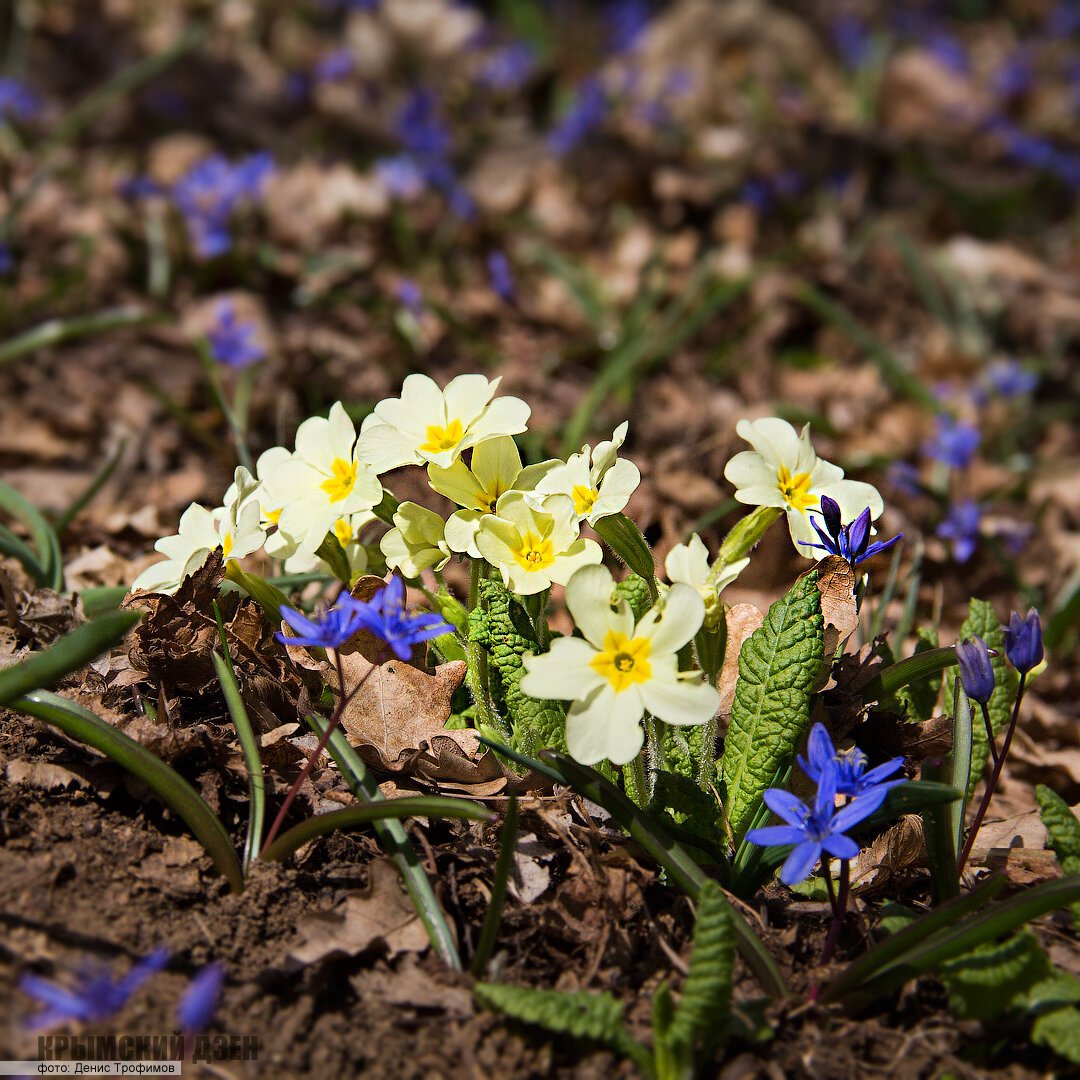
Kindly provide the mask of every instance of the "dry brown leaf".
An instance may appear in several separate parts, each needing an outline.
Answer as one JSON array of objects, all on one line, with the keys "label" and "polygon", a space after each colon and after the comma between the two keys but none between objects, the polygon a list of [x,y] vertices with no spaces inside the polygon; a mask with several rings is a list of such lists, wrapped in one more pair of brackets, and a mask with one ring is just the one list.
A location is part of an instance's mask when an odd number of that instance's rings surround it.
[{"label": "dry brown leaf", "polygon": [[738,673],[738,659],[743,644],[763,623],[765,615],[753,604],[736,604],[726,610],[727,638],[723,663],[717,685],[720,695],[719,714],[723,716],[730,714],[733,701]]},{"label": "dry brown leaf", "polygon": [[311,913],[300,926],[301,940],[289,950],[289,958],[301,966],[314,963],[338,953],[352,956],[374,949],[382,950],[391,957],[403,952],[421,952],[428,944],[427,934],[411,902],[400,886],[398,870],[387,860],[379,860],[369,864],[370,879],[367,889],[350,892],[344,901],[332,911]]},{"label": "dry brown leaf", "polygon": [[924,844],[921,818],[917,815],[905,815],[899,821],[860,852],[851,867],[851,886],[860,889],[862,896],[871,891],[878,891],[896,874],[923,861]]},{"label": "dry brown leaf", "polygon": [[396,964],[393,971],[376,969],[362,972],[350,977],[350,984],[361,998],[373,997],[381,1002],[404,1007],[411,1010],[426,1009],[461,1017],[473,1016],[474,1010],[472,993],[464,986],[453,986],[433,979],[430,973],[422,969],[416,957],[407,954]]},{"label": "dry brown leaf", "polygon": [[817,568],[819,573],[817,586],[821,596],[821,607],[825,629],[824,640],[826,657],[831,659],[839,647],[857,628],[859,622],[854,593],[855,573],[848,561],[836,555],[829,555],[820,561]]},{"label": "dry brown leaf", "polygon": [[79,788],[92,787],[107,796],[115,785],[106,779],[111,770],[101,766],[78,766],[68,767],[49,762],[16,759],[8,762],[5,771],[6,781],[11,784],[22,784],[50,791],[63,790],[73,786]]}]

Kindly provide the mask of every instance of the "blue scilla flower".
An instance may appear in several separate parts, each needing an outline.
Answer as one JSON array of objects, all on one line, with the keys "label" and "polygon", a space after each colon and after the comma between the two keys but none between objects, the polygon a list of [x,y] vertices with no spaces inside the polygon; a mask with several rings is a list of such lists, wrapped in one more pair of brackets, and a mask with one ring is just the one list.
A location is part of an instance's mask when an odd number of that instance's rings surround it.
[{"label": "blue scilla flower", "polygon": [[282,644],[336,649],[348,641],[360,630],[367,627],[362,615],[367,606],[344,591],[332,607],[310,619],[292,607],[281,607],[282,618],[297,633],[295,637],[286,636],[279,632],[275,635]]},{"label": "blue scilla flower", "polygon": [[431,90],[421,87],[412,91],[399,111],[395,121],[395,132],[404,147],[422,163],[446,160],[453,145],[450,134],[438,116],[438,100]]},{"label": "blue scilla flower", "polygon": [[416,198],[425,189],[425,181],[423,172],[414,158],[407,153],[379,159],[374,166],[376,176],[392,197],[405,200]]},{"label": "blue scilla flower", "polygon": [[212,258],[230,249],[232,241],[228,223],[236,206],[242,199],[254,199],[260,194],[263,184],[273,167],[273,158],[267,153],[258,153],[234,164],[218,153],[197,162],[173,187],[171,196],[184,218],[193,247],[201,258]]},{"label": "blue scilla flower", "polygon": [[845,66],[853,70],[862,67],[870,58],[873,43],[870,31],[866,24],[853,15],[845,14],[833,19],[829,28],[832,41]]},{"label": "blue scilla flower", "polygon": [[180,1030],[189,1033],[204,1033],[211,1025],[218,1005],[225,976],[225,966],[217,962],[206,966],[192,980],[177,1007],[177,1020]]},{"label": "blue scilla flower", "polygon": [[549,148],[558,156],[568,155],[603,123],[608,107],[607,97],[599,80],[593,76],[582,82],[572,103],[548,137]]},{"label": "blue scilla flower", "polygon": [[20,82],[9,77],[0,77],[0,122],[11,120],[28,121],[40,112],[41,104],[37,96]]},{"label": "blue scilla flower", "polygon": [[0,241],[0,276],[4,276],[9,274],[14,270],[16,265],[14,256],[10,247],[6,242]]},{"label": "blue scilla flower", "polygon": [[207,333],[211,355],[218,362],[237,369],[243,369],[266,357],[265,351],[256,340],[256,329],[253,323],[238,320],[233,304],[223,300],[218,306],[216,314],[216,323]]},{"label": "blue scilla flower", "polygon": [[994,689],[996,678],[987,646],[982,637],[976,635],[972,638],[957,642],[955,648],[961,680],[965,692],[971,700],[984,704],[988,703]]},{"label": "blue scilla flower", "polygon": [[520,89],[530,77],[536,65],[536,51],[529,43],[522,41],[515,41],[495,49],[484,62],[477,77],[481,85],[491,90],[503,92],[511,92]]},{"label": "blue scilla flower", "polygon": [[946,517],[936,529],[936,536],[951,542],[953,559],[959,563],[966,563],[975,551],[979,538],[982,513],[981,507],[974,500],[966,499],[954,503],[950,508]]},{"label": "blue scilla flower", "polygon": [[602,11],[608,49],[617,55],[632,51],[648,25],[652,15],[652,9],[647,0],[609,0]]},{"label": "blue scilla flower", "polygon": [[80,973],[73,988],[68,988],[31,975],[23,975],[17,984],[23,992],[37,1000],[46,1007],[29,1019],[28,1026],[33,1030],[47,1029],[63,1022],[95,1023],[105,1019],[122,1009],[134,992],[149,978],[164,968],[169,958],[169,950],[160,947],[138,963],[123,978],[117,979],[100,969],[86,970]]},{"label": "blue scilla flower", "polygon": [[492,291],[506,303],[514,303],[516,298],[516,290],[508,257],[502,251],[491,251],[487,257],[486,263],[491,283]]},{"label": "blue scilla flower", "polygon": [[942,413],[936,417],[936,428],[933,438],[924,444],[924,454],[952,468],[964,468],[972,461],[981,441],[980,432],[973,426],[960,422],[948,413]]},{"label": "blue scilla flower", "polygon": [[[871,515],[870,509],[866,508],[853,523],[845,526],[842,522],[839,504],[828,496],[821,496],[821,512],[810,510],[810,523],[823,543],[801,542],[805,546],[839,556],[847,561],[854,567],[891,547],[903,537],[902,532],[886,541],[870,543]],[[819,515],[824,521],[824,529],[816,520]]]},{"label": "blue scilla flower", "polygon": [[763,796],[767,807],[788,824],[751,830],[746,837],[748,842],[762,846],[796,845],[780,871],[780,881],[789,886],[799,883],[809,876],[821,857],[823,851],[836,858],[849,860],[858,854],[860,846],[845,833],[875,812],[887,793],[878,787],[837,810],[835,806],[837,775],[836,769],[827,769],[823,773],[812,805],[808,805],[784,789],[768,789]]},{"label": "blue scilla flower", "polygon": [[1025,674],[1040,664],[1044,655],[1040,617],[1036,608],[1030,608],[1024,618],[1017,612],[1012,612],[1009,625],[1005,629],[1005,638],[1006,654],[1009,660],[1018,671]]},{"label": "blue scilla flower", "polygon": [[413,280],[406,278],[402,278],[396,284],[394,288],[395,297],[413,316],[418,318],[424,311],[424,298],[420,286]]},{"label": "blue scilla flower", "polygon": [[843,751],[837,751],[824,724],[818,723],[813,727],[808,740],[807,757],[799,755],[797,760],[804,773],[818,785],[829,771],[835,772],[835,793],[855,797],[877,797],[880,792],[879,805],[890,788],[906,782],[904,778],[888,779],[903,765],[903,756],[898,756],[868,771],[866,755],[856,747]]},{"label": "blue scilla flower", "polygon": [[347,48],[341,48],[328,53],[318,59],[312,69],[312,78],[317,83],[323,83],[340,82],[348,78],[355,70],[356,62],[352,51]]},{"label": "blue scilla flower", "polygon": [[405,603],[405,589],[403,579],[395,574],[389,583],[369,601],[359,606],[363,609],[358,615],[361,627],[387,643],[401,661],[410,660],[414,646],[445,633],[452,632],[453,628],[437,614],[428,612],[408,612]]}]

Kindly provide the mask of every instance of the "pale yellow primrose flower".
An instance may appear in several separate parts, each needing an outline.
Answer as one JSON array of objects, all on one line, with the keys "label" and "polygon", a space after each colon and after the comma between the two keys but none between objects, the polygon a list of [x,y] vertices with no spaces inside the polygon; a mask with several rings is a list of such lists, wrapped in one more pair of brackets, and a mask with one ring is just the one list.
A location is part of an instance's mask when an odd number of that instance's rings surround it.
[{"label": "pale yellow primrose flower", "polygon": [[602,518],[622,511],[640,482],[640,472],[631,461],[617,458],[617,452],[625,440],[629,422],[624,422],[615,430],[612,440],[599,443],[594,450],[586,443],[580,453],[572,455],[565,464],[551,470],[535,486],[536,495],[561,493],[572,497],[577,516],[592,525]]},{"label": "pale yellow primrose flower", "polygon": [[363,422],[358,446],[363,459],[371,463],[377,474],[408,464],[432,464],[448,469],[464,451],[496,436],[525,432],[531,409],[524,401],[511,397],[492,399],[502,377],[490,380],[481,375],[462,375],[451,380],[443,391],[429,376],[414,373],[404,380],[400,399],[383,399]]},{"label": "pale yellow primrose flower", "polygon": [[509,490],[530,490],[551,470],[563,464],[560,460],[547,461],[523,468],[517,446],[510,436],[498,436],[480,443],[473,451],[469,467],[460,458],[447,469],[430,464],[428,474],[431,487],[463,508],[452,515],[445,525],[445,539],[451,551],[465,553],[474,558],[482,557],[475,543],[475,536],[484,515],[494,513],[497,500]]},{"label": "pale yellow primrose flower", "polygon": [[839,504],[843,520],[850,523],[868,506],[873,520],[883,513],[883,501],[876,488],[867,483],[845,479],[842,468],[818,458],[811,443],[808,423],[798,435],[792,425],[779,418],[765,418],[754,421],[741,420],[736,427],[737,434],[754,447],[753,451],[739,452],[726,464],[725,477],[736,486],[735,498],[744,504],[777,507],[785,510],[792,541],[801,556],[820,558],[826,553],[801,545],[801,541],[820,542],[810,523],[809,510],[819,511],[821,497],[827,495]]},{"label": "pale yellow primrose flower", "polygon": [[696,590],[685,584],[674,584],[661,602],[636,622],[626,600],[613,598],[614,583],[609,570],[599,565],[578,570],[566,588],[566,604],[584,638],[558,637],[546,655],[525,655],[521,689],[530,696],[574,701],[568,712],[566,735],[569,752],[578,762],[591,765],[606,759],[621,765],[635,759],[645,739],[641,721],[646,710],[671,725],[703,725],[720,708],[719,692],[701,680],[701,671],[679,673],[677,653],[701,629],[705,605]]},{"label": "pale yellow primrose flower", "polygon": [[665,572],[670,582],[689,585],[697,590],[705,605],[705,625],[707,629],[716,628],[723,610],[719,597],[721,592],[732,583],[749,563],[749,558],[745,558],[723,567],[714,576],[708,550],[698,534],[694,532],[688,544],[679,544],[672,548],[665,559]]},{"label": "pale yellow primrose flower", "polygon": [[[198,504],[191,504],[180,518],[178,533],[158,540],[154,548],[167,556],[166,560],[148,567],[132,584],[133,590],[146,590],[173,594],[185,579],[201,567],[210,553],[219,547],[226,561],[240,559],[264,547],[265,534],[260,524],[260,510],[257,500],[238,497],[241,490],[253,490],[253,480],[247,470],[237,469],[237,479],[227,493],[226,504],[212,511]],[[246,479],[239,478],[242,471]]]},{"label": "pale yellow primrose flower", "polygon": [[547,496],[540,510],[529,504],[523,491],[508,491],[499,498],[494,513],[483,516],[476,534],[476,544],[483,558],[500,570],[505,586],[520,595],[530,595],[541,592],[553,583],[565,584],[577,570],[586,565],[598,563],[603,559],[601,549],[594,541],[581,538],[571,498],[564,495]]},{"label": "pale yellow primrose flower", "polygon": [[418,504],[411,502],[402,502],[393,516],[395,527],[382,537],[381,548],[389,568],[399,569],[404,576],[411,579],[418,578],[423,570],[430,567],[440,571],[453,554],[444,537],[445,523],[440,515]]},{"label": "pale yellow primrose flower", "polygon": [[[369,511],[382,500],[382,488],[371,465],[363,459],[356,444],[356,431],[339,401],[331,409],[328,418],[314,417],[303,422],[297,430],[295,452],[283,458],[276,450],[268,465],[260,498],[270,518],[280,510],[276,523],[285,539],[296,544],[295,554],[311,557],[330,530],[341,518],[350,519],[353,514]],[[266,457],[260,457],[260,474]]]}]

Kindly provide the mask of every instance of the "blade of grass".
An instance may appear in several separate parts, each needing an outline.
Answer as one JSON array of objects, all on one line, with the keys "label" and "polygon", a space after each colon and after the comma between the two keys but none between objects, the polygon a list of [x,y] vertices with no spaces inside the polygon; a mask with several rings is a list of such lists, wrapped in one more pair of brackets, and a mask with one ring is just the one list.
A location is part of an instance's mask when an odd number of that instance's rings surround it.
[{"label": "blade of grass", "polygon": [[[654,819],[645,813],[620,791],[594,770],[554,751],[544,749],[539,756],[542,761],[555,765],[574,789],[604,807],[612,816],[668,873],[675,882],[696,902],[702,885],[708,879],[701,868],[683,847]],[[733,907],[733,923],[739,951],[767,994],[776,1000],[785,997],[788,992],[785,980],[763,944],[743,917]]]},{"label": "blade of grass", "polygon": [[240,693],[216,600],[214,605],[222,647],[225,659],[216,652],[211,654],[230,716],[236,729],[248,772],[249,790],[249,803],[248,826],[243,855],[244,872],[249,871],[261,847],[264,828],[266,803],[265,792],[265,778],[261,758],[259,742],[252,726]]},{"label": "blade of grass", "polygon": [[905,658],[887,667],[863,688],[863,701],[883,700],[895,694],[897,690],[910,683],[937,673],[957,664],[955,649],[950,646],[929,649]]},{"label": "blade of grass", "polygon": [[493,879],[490,898],[471,968],[474,978],[481,978],[491,957],[500,927],[510,874],[513,866],[517,840],[518,802],[515,797],[510,797],[500,834],[500,848]]},{"label": "blade of grass", "polygon": [[[462,967],[455,939],[425,871],[400,819],[391,819],[373,824],[383,846],[398,867],[407,890],[435,950],[451,969],[460,971]],[[380,802],[385,799],[377,784],[355,750],[348,743],[339,727],[331,733],[327,747],[355,798],[366,804]],[[321,737],[325,733],[327,720],[310,714],[306,719],[313,731]]]},{"label": "blade of grass", "polygon": [[56,521],[54,528],[57,535],[61,536],[82,510],[86,508],[112,476],[121,461],[127,445],[126,440],[121,440],[116,449],[88,486],[67,508]]},{"label": "blade of grass", "polygon": [[47,579],[41,584],[58,591],[63,587],[62,559],[59,541],[55,532],[39,511],[13,487],[0,481],[0,508],[19,519],[25,524],[31,535],[31,539],[37,551],[38,560]]},{"label": "blade of grass", "polygon": [[820,317],[848,336],[854,343],[866,353],[878,369],[886,384],[930,411],[938,412],[939,404],[932,394],[915,375],[908,371],[887,346],[860,323],[843,307],[808,283],[804,283],[795,290],[796,298]]},{"label": "blade of grass", "polygon": [[141,619],[141,612],[122,611],[105,615],[79,626],[48,648],[33,654],[29,658],[0,671],[0,705],[6,705],[33,690],[50,688],[66,675],[81,668],[110,649]]},{"label": "blade of grass", "polygon": [[0,366],[36,350],[54,346],[73,339],[111,331],[117,328],[139,326],[162,321],[164,317],[136,305],[106,309],[90,315],[50,320],[19,335],[0,345]]},{"label": "blade of grass", "polygon": [[0,525],[0,553],[10,556],[18,560],[37,585],[43,587],[49,582],[50,576],[40,562],[37,554],[27,545],[4,526]]},{"label": "blade of grass", "polygon": [[243,871],[231,841],[221,822],[191,785],[172,768],[141,745],[82,707],[47,691],[35,691],[10,703],[10,708],[54,725],[69,736],[93,747],[144,781],[158,797],[186,823],[236,894],[244,889]]},{"label": "blade of grass", "polygon": [[997,875],[982,882],[968,893],[936,907],[929,913],[882,941],[845,968],[839,975],[826,985],[819,999],[823,1004],[838,999],[866,982],[878,972],[902,958],[928,936],[960,920],[967,918],[992,901],[1008,883],[1004,875]]},{"label": "blade of grass", "polygon": [[439,796],[399,797],[317,815],[295,826],[280,837],[259,857],[268,861],[279,861],[291,854],[308,841],[338,829],[347,829],[391,819],[401,820],[406,817],[432,817],[484,821],[493,820],[494,814],[482,806],[468,800]]},{"label": "blade of grass", "polygon": [[116,610],[125,598],[128,592],[128,586],[108,586],[92,587],[82,590],[77,594],[82,604],[83,610],[88,617],[93,618],[99,615]]}]

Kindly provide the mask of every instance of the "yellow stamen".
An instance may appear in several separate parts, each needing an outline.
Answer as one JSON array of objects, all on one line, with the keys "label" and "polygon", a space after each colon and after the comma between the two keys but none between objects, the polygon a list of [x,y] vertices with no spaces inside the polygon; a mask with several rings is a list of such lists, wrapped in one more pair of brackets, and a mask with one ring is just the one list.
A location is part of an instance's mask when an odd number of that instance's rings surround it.
[{"label": "yellow stamen", "polygon": [[418,448],[422,451],[432,453],[439,453],[454,449],[462,440],[464,433],[463,425],[459,419],[453,419],[445,428],[434,425],[427,426],[426,431],[427,441]]},{"label": "yellow stamen", "polygon": [[227,559],[232,551],[234,544],[233,536],[231,531],[227,531],[222,540],[222,549],[223,559]]},{"label": "yellow stamen", "polygon": [[571,491],[576,514],[580,516],[585,516],[590,513],[599,495],[598,489],[576,484]]},{"label": "yellow stamen", "polygon": [[354,461],[347,461],[341,458],[335,458],[331,466],[332,477],[321,484],[321,488],[329,497],[331,503],[340,502],[350,495],[356,482],[358,473],[358,463]]},{"label": "yellow stamen", "polygon": [[609,681],[616,693],[620,693],[636,683],[643,683],[651,680],[651,665],[648,659],[651,649],[651,639],[643,637],[628,638],[624,633],[609,630],[605,636],[604,647],[589,663],[592,668]]},{"label": "yellow stamen", "polygon": [[276,526],[278,525],[284,508],[278,508],[278,509],[266,511],[265,514],[267,520],[269,524]]},{"label": "yellow stamen", "polygon": [[779,489],[787,505],[805,515],[807,509],[817,504],[818,499],[809,493],[810,483],[810,472],[802,472],[793,475],[786,466],[780,465],[777,475]]},{"label": "yellow stamen", "polygon": [[535,572],[550,566],[554,561],[553,543],[548,539],[537,536],[527,531],[522,539],[521,545],[514,553],[515,560],[525,570],[529,572]]}]

